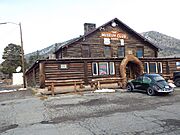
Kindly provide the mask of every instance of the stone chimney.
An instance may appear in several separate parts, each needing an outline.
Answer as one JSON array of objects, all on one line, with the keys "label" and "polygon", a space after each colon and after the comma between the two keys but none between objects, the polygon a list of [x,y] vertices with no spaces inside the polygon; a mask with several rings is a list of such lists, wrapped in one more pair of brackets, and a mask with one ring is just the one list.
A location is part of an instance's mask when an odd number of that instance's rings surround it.
[{"label": "stone chimney", "polygon": [[84,34],[86,34],[94,30],[95,28],[96,30],[96,24],[90,23],[84,23]]}]

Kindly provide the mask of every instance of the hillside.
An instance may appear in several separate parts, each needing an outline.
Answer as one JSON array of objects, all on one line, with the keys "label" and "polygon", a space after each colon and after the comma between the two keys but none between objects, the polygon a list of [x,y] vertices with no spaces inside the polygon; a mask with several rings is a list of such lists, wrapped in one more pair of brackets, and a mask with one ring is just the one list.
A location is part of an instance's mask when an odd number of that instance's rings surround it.
[{"label": "hillside", "polygon": [[[141,33],[142,37],[143,36],[160,48],[162,49],[159,53],[159,57],[165,56],[168,57],[172,57],[177,56],[175,57],[180,57],[180,40],[166,35],[155,31],[149,31],[147,32]],[[44,58],[48,57],[48,55],[54,52],[60,47],[65,44],[67,44],[78,38],[75,38],[61,43],[57,43],[45,48],[41,50],[38,50],[39,55],[41,55],[43,59]],[[36,55],[37,53],[37,51],[30,53],[24,56],[28,60],[31,55]]]},{"label": "hillside", "polygon": [[162,56],[180,56],[180,40],[166,35],[155,31],[149,31],[147,32],[141,33],[142,37],[143,36],[153,43],[157,46],[162,49],[159,53],[160,58]]},{"label": "hillside", "polygon": [[73,41],[74,40],[78,39],[76,38],[72,38],[74,39],[71,39],[61,43],[56,43],[45,48],[40,50],[38,50],[36,51],[25,55],[25,57],[27,60],[28,61],[30,56],[32,56],[37,55],[37,51],[38,51],[38,53],[41,57],[42,58],[46,58],[50,55],[49,54],[55,53],[54,52],[60,48],[60,47]]}]

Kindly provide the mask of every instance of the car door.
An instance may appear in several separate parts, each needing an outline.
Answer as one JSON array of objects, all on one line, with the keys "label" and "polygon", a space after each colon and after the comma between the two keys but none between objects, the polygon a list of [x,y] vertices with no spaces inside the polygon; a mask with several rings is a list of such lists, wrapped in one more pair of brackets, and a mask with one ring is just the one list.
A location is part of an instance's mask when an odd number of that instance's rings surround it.
[{"label": "car door", "polygon": [[140,76],[136,78],[133,83],[134,84],[134,88],[137,89],[142,89],[142,82],[143,78],[144,77]]},{"label": "car door", "polygon": [[142,88],[141,86],[142,90],[147,90],[150,85],[151,81],[151,79],[149,77],[145,76],[143,76],[142,81],[143,79],[142,84]]}]

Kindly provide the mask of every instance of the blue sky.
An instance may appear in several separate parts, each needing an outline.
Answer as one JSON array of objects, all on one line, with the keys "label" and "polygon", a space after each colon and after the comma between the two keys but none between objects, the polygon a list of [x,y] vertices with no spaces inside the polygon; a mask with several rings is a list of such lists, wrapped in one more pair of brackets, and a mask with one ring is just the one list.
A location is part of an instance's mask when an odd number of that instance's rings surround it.
[{"label": "blue sky", "polygon": [[[178,18],[180,11],[179,5],[180,5],[179,0],[0,0],[0,22],[14,22],[18,23],[21,22],[22,24],[24,47],[25,54],[30,52],[39,50],[55,43],[64,41],[78,36],[83,34],[83,24],[87,22],[94,23],[99,26],[116,17],[132,28],[138,32],[142,32],[154,30],[180,39],[180,19]],[[7,24],[5,25],[0,25],[0,55],[1,57],[4,48],[10,43],[20,44],[19,31],[18,25]]]}]

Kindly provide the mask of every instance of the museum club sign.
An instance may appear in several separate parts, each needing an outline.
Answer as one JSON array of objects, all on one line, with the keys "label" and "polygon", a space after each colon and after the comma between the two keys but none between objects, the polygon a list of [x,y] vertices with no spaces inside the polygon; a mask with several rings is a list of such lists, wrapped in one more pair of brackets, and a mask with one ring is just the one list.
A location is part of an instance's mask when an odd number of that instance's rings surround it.
[{"label": "museum club sign", "polygon": [[115,31],[111,31],[109,32],[101,32],[101,33],[100,37],[103,38],[109,38],[111,40],[116,40],[123,39],[127,39],[128,38],[126,34]]}]

